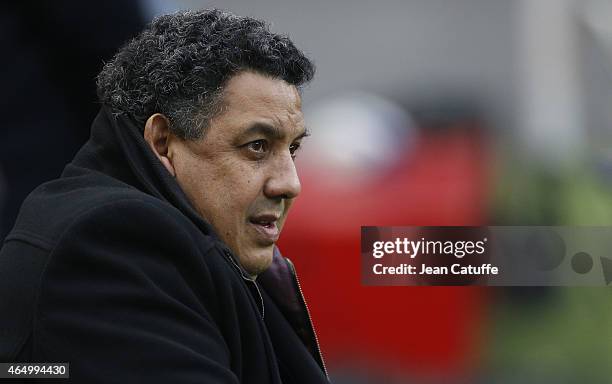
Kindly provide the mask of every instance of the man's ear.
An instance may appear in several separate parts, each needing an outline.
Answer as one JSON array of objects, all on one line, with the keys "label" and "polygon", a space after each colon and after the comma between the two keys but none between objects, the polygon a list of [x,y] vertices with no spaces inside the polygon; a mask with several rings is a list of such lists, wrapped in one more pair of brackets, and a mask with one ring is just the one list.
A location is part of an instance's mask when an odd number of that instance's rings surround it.
[{"label": "man's ear", "polygon": [[145,123],[144,134],[144,139],[149,145],[151,149],[160,161],[172,176],[175,177],[175,171],[171,161],[171,158],[168,153],[169,141],[171,135],[169,123],[168,119],[162,114],[157,113],[150,116]]}]

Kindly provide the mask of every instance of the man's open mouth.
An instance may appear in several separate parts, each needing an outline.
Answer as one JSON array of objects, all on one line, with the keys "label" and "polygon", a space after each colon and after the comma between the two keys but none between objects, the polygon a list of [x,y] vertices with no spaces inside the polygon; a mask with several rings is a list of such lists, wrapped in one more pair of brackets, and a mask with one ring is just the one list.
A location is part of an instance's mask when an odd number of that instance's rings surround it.
[{"label": "man's open mouth", "polygon": [[267,228],[271,228],[275,226],[274,222],[265,222],[267,221],[258,222],[252,221],[253,224],[259,225]]},{"label": "man's open mouth", "polygon": [[250,218],[249,221],[255,228],[260,238],[266,242],[270,242],[273,243],[277,241],[279,236],[280,232],[277,226],[278,216],[270,214],[266,214],[264,215],[258,215]]}]

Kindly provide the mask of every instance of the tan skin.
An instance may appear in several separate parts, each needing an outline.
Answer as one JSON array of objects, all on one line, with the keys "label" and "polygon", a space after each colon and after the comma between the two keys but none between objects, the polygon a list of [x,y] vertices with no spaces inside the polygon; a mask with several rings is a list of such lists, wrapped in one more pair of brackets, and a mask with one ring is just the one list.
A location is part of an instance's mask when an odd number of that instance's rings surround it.
[{"label": "tan skin", "polygon": [[292,204],[301,188],[294,161],[295,154],[306,134],[301,107],[301,99],[296,87],[282,80],[243,70],[226,83],[222,100],[223,110],[211,120],[204,136],[196,140],[183,140],[170,132],[167,118],[160,114],[153,114],[145,124],[144,137],[160,161],[175,178],[196,210],[213,226],[221,238],[237,256],[243,268],[254,278],[268,267],[272,260],[273,248]]}]

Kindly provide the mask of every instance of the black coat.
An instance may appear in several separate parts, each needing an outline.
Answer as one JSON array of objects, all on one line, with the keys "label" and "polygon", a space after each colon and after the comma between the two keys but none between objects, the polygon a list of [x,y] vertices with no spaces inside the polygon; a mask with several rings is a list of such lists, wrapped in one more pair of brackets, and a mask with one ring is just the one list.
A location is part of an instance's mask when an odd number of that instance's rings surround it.
[{"label": "black coat", "polygon": [[275,250],[273,265],[255,281],[247,277],[226,245],[220,241],[209,224],[196,213],[175,181],[156,158],[132,122],[123,118],[115,119],[104,107],[93,124],[91,138],[66,168],[60,178],[39,186],[23,204],[16,224],[0,251],[0,361],[35,362],[70,362],[71,383],[324,383],[327,379],[318,345],[292,265]]}]

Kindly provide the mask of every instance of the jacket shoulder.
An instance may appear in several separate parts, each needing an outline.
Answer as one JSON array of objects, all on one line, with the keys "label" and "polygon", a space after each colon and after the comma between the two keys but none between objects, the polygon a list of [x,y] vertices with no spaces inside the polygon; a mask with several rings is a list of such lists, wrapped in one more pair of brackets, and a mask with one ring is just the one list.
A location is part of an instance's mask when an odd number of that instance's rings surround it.
[{"label": "jacket shoulder", "polygon": [[34,190],[23,203],[14,227],[4,241],[21,240],[47,250],[51,250],[67,230],[77,225],[79,220],[94,215],[101,221],[124,220],[127,218],[120,212],[132,211],[145,212],[156,217],[172,217],[185,225],[186,221],[177,209],[163,201],[124,184],[111,182],[94,184],[89,180],[79,179],[75,180],[62,178],[43,184]]},{"label": "jacket shoulder", "polygon": [[[124,197],[82,210],[61,235],[49,256],[41,281],[35,312],[33,332],[37,353],[34,357],[42,356],[71,362],[71,376],[78,382],[90,382],[101,371],[115,372],[129,381],[176,382],[178,374],[153,363],[163,358],[171,367],[189,362],[189,370],[206,381],[228,383],[238,382],[231,369],[229,348],[219,327],[219,307],[222,300],[228,300],[228,290],[223,298],[213,293],[221,291],[217,278],[232,279],[232,271],[227,267],[221,270],[223,276],[213,277],[212,267],[226,263],[212,250],[214,243],[205,241],[184,224],[185,217],[172,213],[153,199]],[[147,372],[138,369],[142,365],[149,367]]]}]

